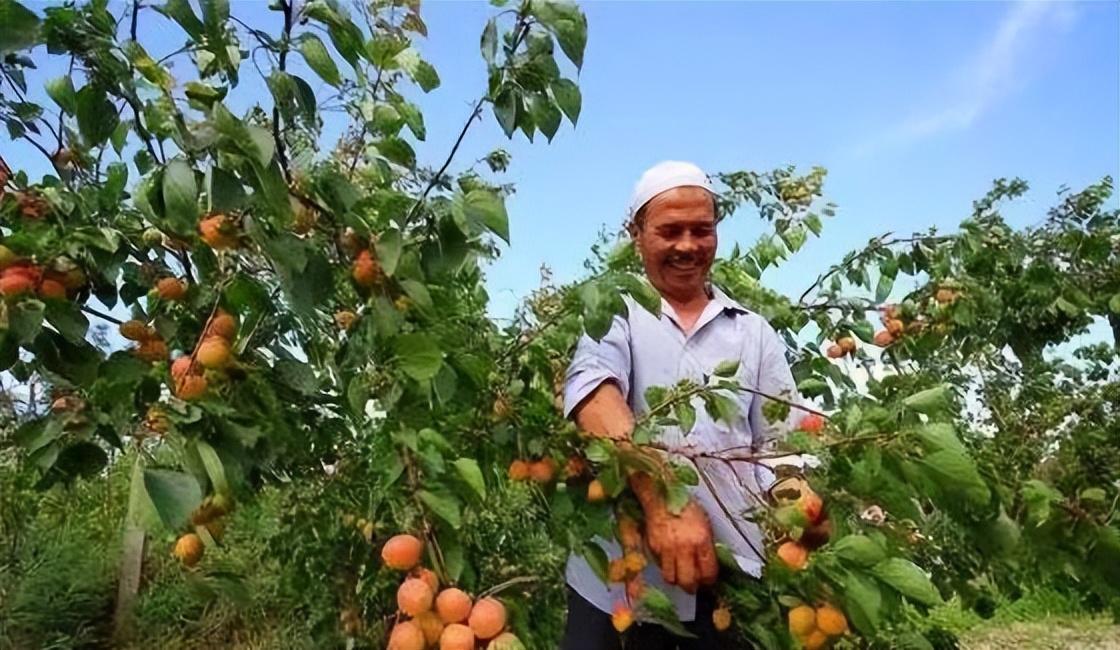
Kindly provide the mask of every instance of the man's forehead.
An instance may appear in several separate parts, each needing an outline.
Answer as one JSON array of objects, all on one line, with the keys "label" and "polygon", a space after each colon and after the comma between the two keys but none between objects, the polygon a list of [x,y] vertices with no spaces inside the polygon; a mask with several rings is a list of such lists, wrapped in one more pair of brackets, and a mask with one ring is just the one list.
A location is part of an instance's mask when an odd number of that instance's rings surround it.
[{"label": "man's forehead", "polygon": [[715,209],[713,195],[702,188],[687,187],[674,189],[654,197],[645,207],[647,223],[654,225],[671,222],[676,223],[706,223],[710,224],[715,222]]}]

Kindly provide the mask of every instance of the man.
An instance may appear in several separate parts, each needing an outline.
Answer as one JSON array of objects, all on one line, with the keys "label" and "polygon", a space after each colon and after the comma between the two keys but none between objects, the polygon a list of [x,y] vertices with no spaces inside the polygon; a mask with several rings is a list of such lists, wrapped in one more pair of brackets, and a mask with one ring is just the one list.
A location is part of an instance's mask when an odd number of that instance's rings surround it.
[{"label": "man", "polygon": [[[685,378],[702,382],[722,360],[739,360],[737,382],[768,395],[794,395],[795,387],[780,338],[762,317],[742,307],[707,281],[717,248],[716,196],[707,175],[693,164],[669,161],[653,167],[637,182],[630,208],[628,228],[649,280],[662,297],[662,314],[658,318],[628,299],[629,316],[615,318],[609,333],[599,342],[582,336],[568,372],[565,390],[565,412],[586,434],[627,441],[636,417],[648,409],[643,396],[649,386],[670,386]],[[728,544],[742,570],[758,577],[764,560],[763,534],[746,516],[772,483],[772,474],[756,464],[699,460],[695,463],[717,494],[713,494],[702,479],[681,515],[671,514],[645,474],[632,476],[629,484],[644,508],[646,545],[656,561],[644,570],[645,584],[665,591],[673,601],[685,626],[697,639],[676,638],[659,625],[635,625],[627,634],[627,647],[643,650],[697,650],[730,646],[718,637],[711,617],[716,605],[711,589],[719,574],[714,542]],[[620,650],[622,641],[609,620],[614,603],[626,601],[625,586],[601,582],[582,557],[573,556],[568,562],[569,610],[562,650]],[[790,423],[768,423],[762,412],[765,399],[741,390],[737,396],[739,419],[731,425],[715,421],[700,410],[692,432],[663,429],[658,440],[670,449],[712,453],[730,448],[765,450]],[[612,560],[623,553],[614,540],[599,540]]]}]

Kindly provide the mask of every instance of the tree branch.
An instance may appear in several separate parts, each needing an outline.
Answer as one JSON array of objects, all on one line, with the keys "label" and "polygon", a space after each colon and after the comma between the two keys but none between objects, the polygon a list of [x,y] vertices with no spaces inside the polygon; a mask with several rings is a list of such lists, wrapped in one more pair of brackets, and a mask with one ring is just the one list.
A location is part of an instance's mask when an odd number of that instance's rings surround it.
[{"label": "tree branch", "polygon": [[[280,47],[278,68],[281,72],[286,70],[287,55],[289,51],[292,26],[293,0],[280,0],[284,18],[283,36]],[[280,129],[280,115],[278,105],[274,105],[273,114],[273,133],[279,161],[286,180],[290,180],[291,175],[286,151]]]},{"label": "tree branch", "polygon": [[471,125],[481,114],[481,108],[484,101],[480,98],[473,107],[470,116],[465,123],[449,154],[441,167],[429,181],[423,192],[414,204],[405,218],[403,226],[409,224],[432,190],[442,177],[450,165],[463,141]]},{"label": "tree branch", "polygon": [[124,322],[121,320],[92,308],[82,304],[81,309],[85,312],[95,316],[103,320],[110,322],[119,326]]}]

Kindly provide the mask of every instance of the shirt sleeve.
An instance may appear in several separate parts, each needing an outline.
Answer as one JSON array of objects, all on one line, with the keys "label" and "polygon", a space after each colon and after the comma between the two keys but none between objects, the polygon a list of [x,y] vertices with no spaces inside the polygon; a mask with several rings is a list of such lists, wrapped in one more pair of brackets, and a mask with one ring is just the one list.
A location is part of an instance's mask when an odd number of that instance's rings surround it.
[{"label": "shirt sleeve", "polygon": [[629,399],[631,369],[632,365],[630,339],[630,329],[628,321],[620,316],[615,316],[609,331],[598,343],[586,334],[581,336],[567,372],[564,393],[564,415],[567,419],[579,404],[602,383],[609,380],[616,382],[625,398]]},{"label": "shirt sleeve", "polygon": [[[786,355],[786,346],[777,333],[769,324],[764,324],[760,344],[757,390],[764,394],[782,398],[798,405],[801,401]],[[796,426],[806,412],[792,407],[784,420],[768,421],[764,413],[765,404],[770,401],[757,395],[751,404],[749,422],[753,437],[754,453],[765,453],[774,450],[777,442]],[[776,479],[774,472],[769,468],[756,462],[755,466],[760,488],[768,491]]]}]

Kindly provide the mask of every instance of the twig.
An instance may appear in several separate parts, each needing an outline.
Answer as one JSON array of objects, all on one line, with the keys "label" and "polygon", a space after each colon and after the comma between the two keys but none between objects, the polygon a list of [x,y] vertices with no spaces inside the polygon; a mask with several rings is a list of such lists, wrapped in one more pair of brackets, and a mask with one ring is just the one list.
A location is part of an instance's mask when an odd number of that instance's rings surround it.
[{"label": "twig", "polygon": [[130,32],[132,41],[137,41],[138,15],[140,4],[140,0],[133,0],[133,8],[131,18],[131,23]]},{"label": "twig", "polygon": [[[278,69],[285,72],[288,52],[290,48],[290,41],[292,26],[292,0],[279,0],[284,16],[283,38],[280,47]],[[276,144],[277,155],[286,180],[290,180],[290,170],[283,139],[280,130],[280,120],[279,105],[273,108],[273,133]]]},{"label": "twig", "polygon": [[405,218],[402,227],[410,222],[431,191],[439,181],[450,165],[465,137],[470,126],[481,113],[481,108],[484,100],[480,99],[474,104],[470,116],[464,124],[455,143],[440,169],[429,181],[423,192],[414,204]]},{"label": "twig", "polygon": [[81,309],[85,312],[112,323],[119,325],[123,324],[123,321],[107,314],[101,312],[86,305],[82,305]]},{"label": "twig", "polygon": [[518,584],[525,584],[539,581],[539,578],[535,576],[523,576],[521,577],[516,577],[498,584],[479,594],[478,599],[486,598]]}]

